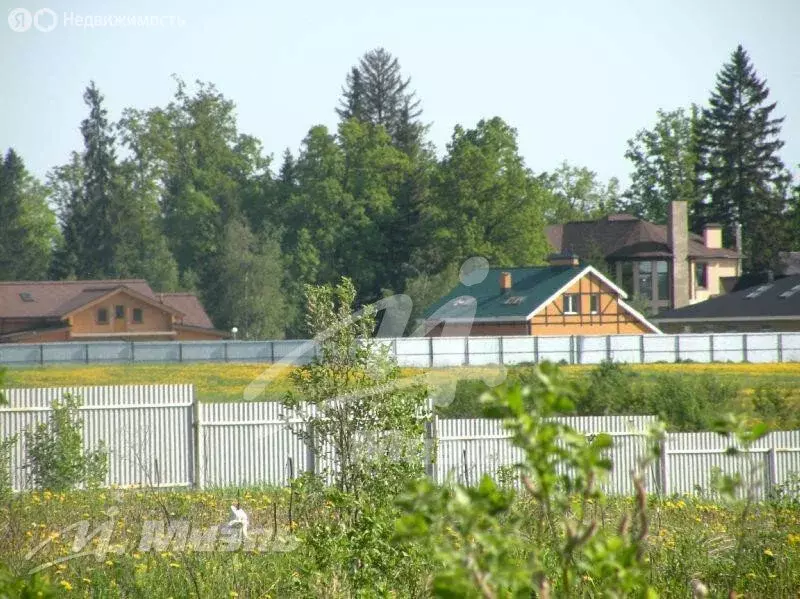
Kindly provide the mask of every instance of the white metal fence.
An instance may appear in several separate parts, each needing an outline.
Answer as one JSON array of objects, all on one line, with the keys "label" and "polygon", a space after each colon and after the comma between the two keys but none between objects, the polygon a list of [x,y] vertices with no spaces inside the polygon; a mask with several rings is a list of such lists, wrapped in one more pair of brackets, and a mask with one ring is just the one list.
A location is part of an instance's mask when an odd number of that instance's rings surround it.
[{"label": "white metal fence", "polygon": [[[706,363],[713,362],[800,362],[800,333],[746,333],[655,335],[458,337],[452,338],[419,337],[387,338],[379,340],[388,346],[401,366],[438,367],[469,365],[489,365],[549,361],[573,364],[595,364],[607,360],[632,363],[691,361]],[[117,342],[18,344],[0,344],[0,366],[22,366],[64,364],[119,363],[234,362],[306,364],[316,355],[316,343],[306,340],[277,340],[269,341]]]},{"label": "white metal fence", "polygon": [[[84,421],[85,444],[88,449],[103,439],[109,447],[109,469],[106,484],[213,487],[285,484],[300,473],[319,470],[313,453],[287,426],[303,426],[299,420],[285,413],[279,404],[271,402],[249,402],[206,404],[197,403],[191,385],[144,385],[138,386],[14,389],[5,391],[11,405],[0,407],[0,437],[20,434],[11,456],[14,489],[20,490],[31,486],[25,470],[24,430],[47,418],[50,403],[68,391],[84,398],[81,414]],[[675,433],[667,436],[660,461],[646,475],[649,490],[669,495],[710,491],[714,469],[728,473],[738,472],[744,476],[756,475],[759,496],[800,472],[800,431],[774,432],[755,444],[750,455],[737,457],[724,455],[729,441],[713,433]],[[485,473],[498,478],[503,469],[517,463],[523,456],[510,444],[509,435],[495,419],[435,419],[429,429],[429,440],[436,448],[429,473],[438,483],[450,478],[471,485]],[[559,419],[587,435],[603,432],[611,434],[615,443],[609,454],[615,467],[605,489],[612,494],[629,494],[633,491],[630,476],[645,448],[644,429],[656,418],[649,416],[572,417]]]}]

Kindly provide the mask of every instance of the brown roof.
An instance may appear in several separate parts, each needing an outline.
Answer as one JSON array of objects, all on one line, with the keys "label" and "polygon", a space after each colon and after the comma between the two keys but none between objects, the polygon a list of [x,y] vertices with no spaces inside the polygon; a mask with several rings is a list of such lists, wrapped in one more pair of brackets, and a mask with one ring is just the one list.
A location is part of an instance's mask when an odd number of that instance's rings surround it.
[{"label": "brown roof", "polygon": [[186,326],[190,326],[208,329],[214,329],[213,324],[196,295],[189,293],[161,293],[157,295],[158,301],[183,313],[182,324]]},{"label": "brown roof", "polygon": [[[657,225],[626,214],[617,214],[593,221],[573,222],[548,226],[545,232],[550,244],[558,252],[570,251],[579,256],[586,257],[601,255],[609,259],[636,258],[668,258],[672,256],[668,242],[667,227],[663,225]],[[688,253],[690,258],[738,258],[737,252],[728,248],[710,249],[704,245],[702,236],[690,232]]]},{"label": "brown roof", "polygon": [[[30,281],[0,282],[0,318],[57,318],[117,288],[126,287],[153,300],[157,299],[146,281],[139,279],[124,280],[66,281]],[[23,301],[21,294],[28,293],[34,301]]]},{"label": "brown roof", "polygon": [[[156,304],[162,304],[167,310],[179,313],[178,318],[184,325],[213,330],[213,325],[199,300],[193,293],[165,293],[155,294],[145,280],[139,279],[115,280],[71,281],[32,281],[0,282],[0,318],[47,318],[58,319],[102,297],[115,290],[127,290]],[[24,301],[22,294],[29,294],[33,301]]]}]

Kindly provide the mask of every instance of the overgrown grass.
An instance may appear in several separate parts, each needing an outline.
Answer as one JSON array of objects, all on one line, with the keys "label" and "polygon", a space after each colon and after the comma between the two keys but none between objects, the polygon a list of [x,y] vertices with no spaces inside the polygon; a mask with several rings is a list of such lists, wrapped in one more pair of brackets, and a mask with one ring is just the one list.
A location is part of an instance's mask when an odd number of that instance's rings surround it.
[{"label": "overgrown grass", "polygon": [[[584,414],[661,414],[673,430],[704,430],[720,410],[760,417],[776,429],[800,428],[800,364],[734,364],[728,363],[706,364],[682,363],[620,366],[621,372],[610,371],[598,376],[604,367],[586,366],[567,366],[563,368],[568,377],[576,380],[587,396],[578,403],[578,412]],[[169,365],[124,365],[43,367],[8,369],[6,384],[11,387],[189,383],[194,385],[200,401],[243,401],[245,388],[269,367],[263,364],[207,363]],[[531,366],[511,366],[503,375],[497,367],[470,367],[439,369],[402,369],[403,380],[407,382],[421,377],[434,388],[449,389],[452,402],[439,412],[446,417],[480,417],[479,398],[483,392],[506,377],[531,383],[533,370]],[[291,387],[288,368],[272,381],[260,399],[279,400]]]},{"label": "overgrown grass", "polygon": [[[192,596],[198,589],[202,597],[349,597],[349,572],[358,565],[336,562],[337,546],[319,548],[320,526],[335,527],[338,516],[335,504],[319,491],[301,491],[292,497],[287,489],[229,489],[207,491],[157,491],[117,490],[25,493],[17,497],[0,515],[0,559],[19,574],[71,554],[75,531],[59,536],[58,532],[80,520],[90,521],[90,533],[111,517],[114,523],[113,546],[123,546],[122,553],[113,552],[98,558],[91,554],[54,565],[42,571],[66,597],[141,597],[160,599]],[[647,547],[651,580],[663,597],[687,597],[691,579],[701,579],[709,588],[711,596],[719,596],[732,585],[747,597],[782,598],[794,596],[800,587],[800,506],[790,501],[759,504],[744,521],[739,518],[739,506],[686,497],[649,500],[650,533]],[[162,551],[139,551],[139,543],[144,520],[187,519],[193,528],[222,524],[229,518],[229,506],[239,497],[250,518],[252,528],[259,527],[281,539],[293,534],[300,544],[288,552],[181,552],[170,546]],[[436,558],[411,552],[404,561],[386,566],[384,582],[400,597],[426,596],[427,579],[437,566]],[[603,526],[617,526],[619,512],[630,507],[631,499],[613,498],[592,508]],[[530,499],[519,499],[514,508],[532,523],[537,519],[537,506]],[[737,557],[740,574],[734,582],[734,540],[747,534],[743,553]],[[392,513],[373,515],[387,522],[370,524],[391,531],[393,523]],[[28,560],[26,554],[47,538],[50,542]],[[544,539],[530,538],[531,543],[548,542]],[[97,547],[97,539],[89,542],[89,548]],[[583,583],[590,592],[592,580]],[[393,543],[390,532],[384,542]],[[289,521],[290,499],[293,513]],[[347,542],[358,543],[356,536]]]}]

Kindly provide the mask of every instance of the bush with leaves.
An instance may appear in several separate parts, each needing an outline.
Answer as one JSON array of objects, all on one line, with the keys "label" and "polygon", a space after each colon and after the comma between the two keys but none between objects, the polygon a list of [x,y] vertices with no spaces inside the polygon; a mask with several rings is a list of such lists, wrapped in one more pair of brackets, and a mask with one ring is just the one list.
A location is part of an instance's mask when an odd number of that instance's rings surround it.
[{"label": "bush with leaves", "polygon": [[[283,405],[302,421],[301,426],[289,425],[295,433],[302,437],[316,456],[320,475],[333,481],[335,486],[321,491],[325,502],[333,508],[333,517],[311,521],[304,535],[309,547],[313,548],[313,567],[298,585],[314,580],[314,572],[329,572],[350,595],[397,588],[409,579],[410,554],[397,551],[389,542],[397,513],[392,499],[410,482],[424,473],[423,431],[428,416],[425,409],[427,388],[419,384],[403,384],[398,366],[385,347],[372,337],[376,322],[376,310],[370,305],[355,313],[356,290],[349,279],[343,278],[338,285],[307,286],[307,328],[317,341],[317,355],[311,363],[292,372],[293,391],[284,398]],[[298,589],[298,593],[317,594],[317,588]]]},{"label": "bush with leaves", "polygon": [[[475,488],[452,484],[441,487],[422,479],[399,500],[406,513],[397,523],[398,543],[425,543],[438,562],[432,583],[435,597],[544,597],[556,596],[655,597],[655,593],[649,585],[646,558],[648,527],[647,503],[642,474],[656,456],[662,428],[652,434],[649,453],[634,476],[635,500],[616,527],[602,526],[593,507],[606,500],[600,486],[613,466],[604,453],[612,444],[611,436],[600,434],[591,439],[550,417],[574,411],[575,384],[565,381],[556,366],[545,364],[535,370],[540,384],[535,386],[509,385],[483,397],[488,417],[502,418],[524,458],[517,468],[525,495],[516,501],[513,490],[500,488],[488,475]],[[524,517],[513,507],[521,501],[531,503],[534,517]]]},{"label": "bush with leaves", "polygon": [[26,431],[25,436],[28,458],[26,466],[31,472],[35,484],[38,488],[60,491],[69,489],[82,484],[88,487],[98,486],[104,482],[107,471],[107,454],[105,443],[101,441],[97,449],[84,452],[83,441],[83,421],[79,414],[79,409],[82,404],[81,398],[70,394],[65,394],[62,400],[53,401],[48,422],[38,424],[33,431]]}]

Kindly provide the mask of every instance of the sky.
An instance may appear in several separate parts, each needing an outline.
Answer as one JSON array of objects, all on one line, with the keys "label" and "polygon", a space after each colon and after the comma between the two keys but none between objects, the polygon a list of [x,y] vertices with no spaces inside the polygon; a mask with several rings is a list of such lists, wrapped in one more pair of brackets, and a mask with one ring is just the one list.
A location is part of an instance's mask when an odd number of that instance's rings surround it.
[{"label": "sky", "polygon": [[[784,116],[782,159],[798,173],[800,155],[800,0],[661,0],[561,0],[434,1],[410,0],[388,3],[371,0],[312,1],[174,0],[127,2],[112,0],[0,0],[4,8],[0,24],[0,149],[14,147],[37,177],[67,161],[70,151],[82,149],[79,126],[86,113],[81,94],[92,79],[104,94],[110,118],[117,120],[126,106],[142,109],[168,104],[176,89],[173,74],[189,82],[199,79],[212,83],[237,106],[239,131],[259,137],[266,153],[274,155],[276,169],[285,147],[295,152],[311,125],[337,125],[335,110],[346,74],[364,52],[381,45],[397,57],[422,102],[423,120],[430,125],[430,138],[441,155],[457,123],[470,128],[483,118],[500,116],[518,131],[520,153],[535,172],[554,169],[563,161],[593,169],[603,181],[615,175],[626,187],[630,168],[624,156],[627,141],[640,129],[653,126],[658,108],[669,110],[707,102],[719,71],[739,42],[746,48],[760,76],[766,78],[778,116]],[[14,31],[10,25],[25,27],[18,7],[40,15],[25,31]],[[158,17],[145,26],[120,25],[125,17]],[[79,19],[105,19],[105,26],[77,27]]]}]

